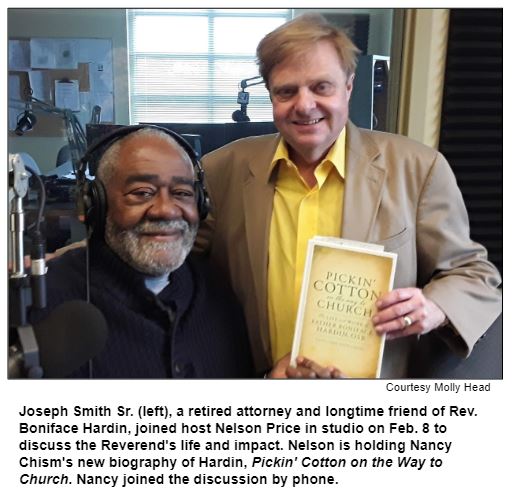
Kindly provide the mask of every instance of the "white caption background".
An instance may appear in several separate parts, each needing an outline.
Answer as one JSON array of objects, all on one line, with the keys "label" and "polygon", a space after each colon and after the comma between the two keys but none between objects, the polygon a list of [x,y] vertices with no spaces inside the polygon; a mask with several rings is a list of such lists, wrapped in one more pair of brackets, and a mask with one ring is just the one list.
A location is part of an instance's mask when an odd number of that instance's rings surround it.
[{"label": "white caption background", "polygon": [[[93,494],[139,498],[142,493],[150,493],[155,497],[166,497],[173,493],[186,493],[195,497],[205,493],[226,497],[261,497],[263,493],[275,497],[285,494],[308,498],[313,493],[375,495],[390,497],[432,497],[443,485],[444,495],[455,494],[476,498],[502,491],[508,475],[504,453],[508,451],[508,439],[511,434],[510,413],[504,402],[510,398],[503,381],[491,381],[489,391],[464,391],[465,383],[487,387],[489,382],[443,381],[449,391],[434,392],[436,381],[279,381],[257,380],[215,381],[54,381],[34,382],[23,380],[5,384],[10,404],[4,406],[3,468],[7,482],[4,487],[14,497],[29,497],[36,493],[40,497],[89,497]],[[54,408],[58,414],[68,411],[68,416],[19,416],[25,408]],[[77,424],[78,433],[33,433],[34,425],[43,425],[48,432],[63,424]],[[51,451],[31,450],[34,442],[68,442],[71,448]],[[341,409],[383,409],[383,416],[339,415]],[[32,475],[62,477],[59,484],[23,484]],[[250,482],[225,485],[215,483],[216,477],[242,477]],[[429,393],[386,389],[427,385]],[[253,416],[264,409],[283,409],[283,415]],[[406,416],[403,409],[416,409],[427,416]],[[46,467],[44,459],[57,459],[61,467]],[[208,408],[219,409],[224,415],[206,416]],[[315,415],[298,416],[298,411],[307,409]],[[96,411],[97,417],[83,416],[87,409]],[[152,476],[153,483],[137,484]],[[100,484],[88,484],[87,480],[101,480]],[[184,416],[178,416],[178,408],[184,409]],[[97,425],[107,425],[100,434]],[[77,475],[81,475],[84,483],[77,483]],[[208,444],[219,449],[207,450]]]}]

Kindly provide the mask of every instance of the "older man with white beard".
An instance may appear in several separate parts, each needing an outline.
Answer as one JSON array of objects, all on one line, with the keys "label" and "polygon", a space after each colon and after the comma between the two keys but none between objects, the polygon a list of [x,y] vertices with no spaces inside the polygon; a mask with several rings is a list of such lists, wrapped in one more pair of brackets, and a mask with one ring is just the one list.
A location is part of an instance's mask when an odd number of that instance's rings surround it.
[{"label": "older man with white beard", "polygon": [[116,378],[215,377],[249,377],[254,374],[243,317],[232,295],[208,274],[201,261],[188,256],[194,242],[199,220],[195,172],[190,156],[170,134],[154,128],[134,128],[106,148],[99,162],[97,179],[104,188],[107,207],[105,229],[96,228],[89,243],[89,259],[85,248],[76,249],[49,263],[48,278],[48,307],[43,314],[34,312],[31,318],[34,324],[63,301],[86,298],[86,289],[89,288],[90,301],[102,311],[109,325],[109,335],[106,346],[99,355],[73,373],[73,377]]}]

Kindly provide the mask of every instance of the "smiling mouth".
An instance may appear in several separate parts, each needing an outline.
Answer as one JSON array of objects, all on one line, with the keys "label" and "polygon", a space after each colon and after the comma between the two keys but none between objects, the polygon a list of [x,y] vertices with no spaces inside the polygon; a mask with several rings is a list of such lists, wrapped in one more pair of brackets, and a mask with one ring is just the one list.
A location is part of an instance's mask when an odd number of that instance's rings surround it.
[{"label": "smiling mouth", "polygon": [[175,239],[181,237],[182,237],[183,233],[181,230],[175,230],[173,231],[167,231],[151,232],[147,232],[141,233],[141,236],[146,237],[160,239]]},{"label": "smiling mouth", "polygon": [[293,124],[303,126],[315,125],[322,121],[325,118],[316,118],[318,119],[304,120],[295,120],[294,119]]}]

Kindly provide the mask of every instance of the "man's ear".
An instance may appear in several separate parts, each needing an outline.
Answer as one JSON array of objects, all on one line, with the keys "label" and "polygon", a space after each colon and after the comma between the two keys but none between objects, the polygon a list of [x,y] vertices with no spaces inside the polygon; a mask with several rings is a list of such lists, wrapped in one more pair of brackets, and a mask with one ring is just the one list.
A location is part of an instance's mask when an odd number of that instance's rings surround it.
[{"label": "man's ear", "polygon": [[348,96],[348,102],[352,93],[354,80],[355,76],[355,73],[353,73],[347,78],[346,85],[346,89]]}]

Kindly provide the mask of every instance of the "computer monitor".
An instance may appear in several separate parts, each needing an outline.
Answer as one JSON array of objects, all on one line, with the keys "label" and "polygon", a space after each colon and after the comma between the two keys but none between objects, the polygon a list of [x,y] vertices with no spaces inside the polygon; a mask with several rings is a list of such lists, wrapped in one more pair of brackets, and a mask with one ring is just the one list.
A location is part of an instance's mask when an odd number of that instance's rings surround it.
[{"label": "computer monitor", "polygon": [[206,154],[225,145],[238,139],[253,136],[276,133],[277,131],[273,122],[240,122],[236,123],[149,123],[170,129],[185,136],[191,134],[200,136],[202,153]]}]

